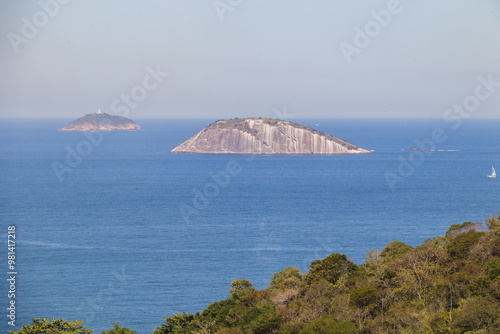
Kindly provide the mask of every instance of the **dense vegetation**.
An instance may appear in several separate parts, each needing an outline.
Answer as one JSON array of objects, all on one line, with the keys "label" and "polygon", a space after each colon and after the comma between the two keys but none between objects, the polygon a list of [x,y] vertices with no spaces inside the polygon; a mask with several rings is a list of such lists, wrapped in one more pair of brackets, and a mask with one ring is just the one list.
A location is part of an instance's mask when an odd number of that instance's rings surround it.
[{"label": "dense vegetation", "polygon": [[[83,325],[84,321],[76,321],[70,322],[63,319],[54,319],[50,320],[45,318],[40,318],[36,319],[32,319],[30,325],[22,325],[22,328],[18,332],[8,331],[11,334],[89,334],[94,332],[94,330],[89,330]],[[119,327],[118,323],[114,322],[114,328],[101,333],[102,334],[136,334],[136,331],[123,327]]]},{"label": "dense vegetation", "polygon": [[296,333],[300,334],[331,333],[500,333],[500,217],[488,219],[486,231],[483,224],[468,222],[451,226],[445,236],[427,240],[420,246],[415,248],[398,241],[391,242],[381,251],[376,249],[367,254],[365,263],[359,266],[350,261],[346,255],[332,254],[324,259],[313,261],[308,272],[303,275],[297,268],[289,267],[274,275],[267,290],[256,291],[248,280],[238,280],[231,283],[230,298],[209,305],[207,309],[197,314],[176,314],[165,319],[165,323],[158,327],[154,334],[214,333],[229,334],[252,333]]},{"label": "dense vegetation", "polygon": [[480,223],[467,222],[451,226],[445,235],[427,240],[421,245],[415,248],[398,241],[391,242],[382,251],[375,249],[368,253],[364,264],[357,266],[345,255],[337,253],[311,263],[309,271],[303,275],[297,268],[290,267],[272,276],[268,289],[257,291],[247,279],[232,281],[228,299],[213,303],[200,313],[192,314],[175,314],[155,329],[154,334],[218,333],[222,334],[265,333],[295,333],[299,334],[330,333],[500,333],[500,216],[490,218],[486,223],[487,229]]}]

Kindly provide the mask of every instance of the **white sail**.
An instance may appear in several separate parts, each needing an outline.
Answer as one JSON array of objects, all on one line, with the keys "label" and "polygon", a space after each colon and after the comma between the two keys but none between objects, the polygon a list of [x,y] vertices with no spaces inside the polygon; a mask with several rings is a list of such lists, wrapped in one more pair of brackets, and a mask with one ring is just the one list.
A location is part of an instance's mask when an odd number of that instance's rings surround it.
[{"label": "white sail", "polygon": [[492,167],[492,174],[490,175],[487,176],[491,178],[496,178],[496,172],[493,166]]}]

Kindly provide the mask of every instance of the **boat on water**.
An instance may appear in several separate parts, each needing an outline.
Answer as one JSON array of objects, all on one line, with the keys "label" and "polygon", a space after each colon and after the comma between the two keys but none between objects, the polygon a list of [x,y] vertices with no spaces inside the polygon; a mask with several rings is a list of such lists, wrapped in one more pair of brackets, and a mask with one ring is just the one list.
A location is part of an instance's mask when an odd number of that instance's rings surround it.
[{"label": "boat on water", "polygon": [[491,175],[487,175],[487,177],[492,178],[496,178],[496,172],[493,166],[492,167],[492,173]]}]

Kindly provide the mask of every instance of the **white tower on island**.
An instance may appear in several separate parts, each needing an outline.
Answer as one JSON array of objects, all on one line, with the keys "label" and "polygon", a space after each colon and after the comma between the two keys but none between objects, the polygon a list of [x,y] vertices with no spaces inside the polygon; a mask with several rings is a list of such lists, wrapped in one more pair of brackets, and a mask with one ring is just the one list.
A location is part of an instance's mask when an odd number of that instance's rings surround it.
[{"label": "white tower on island", "polygon": [[101,110],[99,109],[97,114],[100,115],[98,114],[102,114]]}]

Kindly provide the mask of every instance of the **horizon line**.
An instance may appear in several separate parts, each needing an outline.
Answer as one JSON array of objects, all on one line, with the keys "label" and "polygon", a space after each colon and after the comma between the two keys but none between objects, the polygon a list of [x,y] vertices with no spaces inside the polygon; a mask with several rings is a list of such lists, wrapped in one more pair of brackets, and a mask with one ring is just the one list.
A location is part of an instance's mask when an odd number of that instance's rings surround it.
[{"label": "horizon line", "polygon": [[[230,118],[210,117],[149,117],[135,118],[133,119],[150,120],[158,120],[162,119],[169,120],[210,120],[214,119],[225,120],[236,119],[259,118],[266,118],[284,120],[290,121],[294,119],[347,119],[358,120],[393,119],[404,119],[408,120],[412,119],[419,120],[431,119],[436,120],[443,119],[443,117],[389,117],[385,116],[377,117],[336,117],[338,116],[330,117],[289,117],[283,118],[260,116],[250,116],[246,117],[234,117]],[[77,119],[85,116],[76,117],[0,117],[0,120],[46,120]],[[474,117],[462,118],[465,120],[469,119],[490,120],[500,120],[500,116],[498,117]],[[108,114],[112,116],[122,116],[120,115]],[[131,119],[133,118],[127,117],[125,117]]]}]

